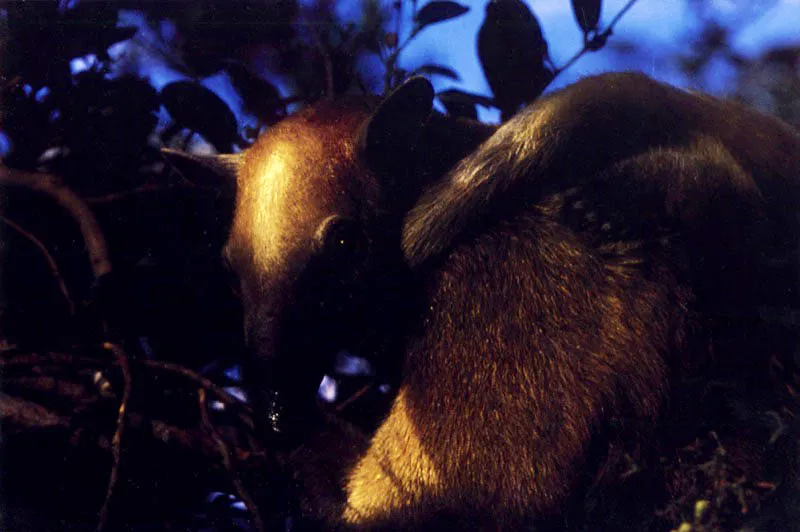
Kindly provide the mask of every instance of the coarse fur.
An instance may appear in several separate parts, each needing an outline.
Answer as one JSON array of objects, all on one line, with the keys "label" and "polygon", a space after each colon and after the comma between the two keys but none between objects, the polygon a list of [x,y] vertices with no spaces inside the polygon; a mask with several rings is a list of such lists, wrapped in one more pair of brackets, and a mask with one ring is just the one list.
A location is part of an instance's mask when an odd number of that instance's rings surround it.
[{"label": "coarse fur", "polygon": [[[358,507],[346,514],[355,523],[394,514],[405,505],[413,515],[464,514],[514,529],[560,510],[578,484],[595,437],[605,431],[603,444],[626,448],[633,456],[658,425],[672,377],[709,365],[712,354],[723,371],[737,369],[754,382],[765,373],[766,355],[776,352],[760,336],[746,337],[761,306],[797,306],[796,277],[797,216],[800,154],[797,134],[781,123],[736,106],[682,92],[637,75],[612,75],[587,79],[530,107],[510,122],[424,194],[406,218],[403,234],[404,255],[427,287],[422,329],[409,342],[403,384],[395,407],[373,441],[372,447],[350,478],[349,502]],[[414,425],[414,445],[426,451],[415,463],[416,452],[392,460],[392,452],[403,439],[396,417]],[[410,497],[391,490],[400,480]]]},{"label": "coarse fur", "polygon": [[[772,336],[763,333],[763,308],[797,308],[797,211],[800,206],[800,138],[790,127],[743,107],[671,88],[638,74],[608,74],[581,81],[530,106],[496,131],[426,118],[432,102],[419,81],[380,104],[324,103],[285,120],[246,152],[238,170],[238,200],[227,252],[242,282],[248,338],[253,354],[247,377],[257,408],[271,408],[271,389],[304,406],[285,416],[299,429],[285,458],[303,494],[306,517],[328,527],[522,529],[547,524],[565,528],[564,509],[616,468],[622,455],[647,462],[664,427],[681,427],[674,414],[686,410],[672,398],[679,378],[737,375],[754,387],[764,384],[767,357],[793,350],[794,335]],[[392,407],[369,442],[313,416],[309,405],[329,351],[357,342],[356,353],[400,360],[402,375]],[[369,249],[367,256],[332,274],[328,252],[319,252],[318,237],[334,214],[359,222]]]}]

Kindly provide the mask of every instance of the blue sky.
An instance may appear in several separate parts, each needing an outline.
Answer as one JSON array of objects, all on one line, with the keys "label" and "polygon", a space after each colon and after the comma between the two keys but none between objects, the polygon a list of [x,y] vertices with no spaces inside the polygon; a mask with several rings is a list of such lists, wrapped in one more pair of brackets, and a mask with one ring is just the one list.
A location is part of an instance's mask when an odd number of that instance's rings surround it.
[{"label": "blue sky", "polygon": [[[563,86],[582,76],[610,70],[635,69],[676,85],[687,86],[688,81],[677,68],[676,56],[688,52],[699,23],[686,0],[638,0],[617,25],[607,47],[600,51],[583,57],[555,81],[551,88]],[[430,61],[442,63],[455,69],[462,77],[461,83],[443,79],[433,79],[438,91],[452,86],[487,95],[490,91],[480,69],[474,39],[484,16],[486,1],[460,1],[471,7],[470,12],[462,17],[441,24],[421,33],[407,49],[401,59],[401,66],[411,66]],[[727,25],[736,25],[737,20],[747,21],[733,39],[734,50],[748,57],[756,57],[767,47],[800,43],[800,0],[710,0],[711,16]],[[538,17],[555,63],[562,66],[581,47],[582,36],[575,22],[569,0],[526,0]],[[724,93],[728,72],[722,63],[713,69],[704,89]],[[604,0],[601,27],[610,21],[628,0]],[[636,55],[615,52],[615,44],[632,43],[641,47]]]},{"label": "blue sky", "polygon": [[[715,64],[704,81],[704,87],[689,87],[689,82],[677,66],[677,56],[690,51],[692,38],[700,25],[693,11],[687,6],[691,0],[638,0],[616,26],[608,45],[598,52],[587,54],[557,78],[550,88],[554,89],[570,83],[583,76],[611,70],[638,70],[672,84],[724,94],[726,88],[731,87],[732,69],[722,62]],[[401,55],[400,66],[410,68],[426,63],[438,63],[455,69],[461,76],[460,82],[435,76],[432,80],[437,90],[457,88],[484,95],[491,95],[477,59],[476,36],[484,17],[487,1],[456,0],[471,10],[461,17],[430,27],[419,34]],[[747,57],[757,57],[765,48],[791,44],[800,45],[800,0],[705,0],[712,17],[724,24],[742,28],[733,38],[734,49]],[[582,35],[574,19],[570,0],[524,0],[538,17],[555,64],[561,66],[582,47]],[[204,84],[219,94],[245,123],[250,121],[241,114],[241,104],[223,74],[205,80]],[[140,66],[157,89],[183,76],[164,65],[148,61]],[[602,28],[619,12],[628,0],[604,0],[601,21]],[[339,10],[345,18],[358,19],[361,3],[357,0],[339,1]],[[485,120],[496,121],[498,113],[479,108],[480,117]],[[410,29],[410,2],[405,2],[403,29]],[[138,23],[141,15],[128,11],[123,17],[126,23]],[[619,51],[626,43],[638,46],[635,53]],[[278,79],[272,79],[286,97],[288,92]],[[393,0],[383,0],[390,7]],[[419,0],[421,6],[428,0]],[[302,0],[307,4],[315,0]]]}]

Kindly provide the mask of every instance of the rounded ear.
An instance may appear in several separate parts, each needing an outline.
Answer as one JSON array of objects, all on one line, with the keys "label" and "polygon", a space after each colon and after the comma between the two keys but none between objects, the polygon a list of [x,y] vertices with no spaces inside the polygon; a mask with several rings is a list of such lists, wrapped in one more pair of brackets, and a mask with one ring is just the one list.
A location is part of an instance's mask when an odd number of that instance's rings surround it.
[{"label": "rounded ear", "polygon": [[418,143],[425,125],[433,110],[434,90],[429,81],[422,77],[412,77],[392,92],[378,107],[366,123],[361,133],[360,148],[363,157],[368,167],[379,173],[389,172],[393,173],[404,166],[419,148]]},{"label": "rounded ear", "polygon": [[243,154],[197,155],[162,147],[161,152],[167,163],[191,181],[224,186],[235,186],[237,173],[243,158]]}]

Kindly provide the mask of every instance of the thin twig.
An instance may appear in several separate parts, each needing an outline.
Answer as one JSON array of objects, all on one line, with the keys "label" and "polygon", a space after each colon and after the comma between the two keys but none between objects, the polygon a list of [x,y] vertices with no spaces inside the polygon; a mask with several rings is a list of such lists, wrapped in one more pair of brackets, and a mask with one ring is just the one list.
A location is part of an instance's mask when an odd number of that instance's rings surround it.
[{"label": "thin twig", "polygon": [[637,0],[630,0],[617,14],[612,20],[609,24],[607,30],[604,32],[610,35],[612,29],[619,21],[624,15],[633,5]]},{"label": "thin twig", "polygon": [[68,421],[60,416],[52,412],[41,405],[0,392],[0,419],[3,423],[4,431],[8,434],[18,427],[22,427],[53,428],[53,427],[64,428],[68,426]]},{"label": "thin twig", "polygon": [[251,515],[254,528],[261,532],[265,530],[263,521],[258,507],[244,486],[237,471],[227,444],[212,425],[208,412],[205,388],[197,388],[198,400],[202,424],[203,428],[216,444],[225,469],[234,488],[239,497],[248,509]]},{"label": "thin twig", "polygon": [[371,389],[373,388],[373,383],[369,382],[371,383],[367,383],[346,399],[337,405],[336,405],[334,409],[336,412],[340,412],[346,408],[351,404],[360,398]]},{"label": "thin twig", "polygon": [[[253,431],[254,425],[251,414],[252,410],[250,406],[227,392],[221,387],[205,377],[187,368],[170,362],[151,360],[140,360],[141,364],[150,369],[163,371],[180,376],[188,380],[197,387],[202,387],[214,394],[215,398],[228,407],[236,410],[238,419],[249,429]],[[0,368],[19,366],[34,366],[47,363],[81,365],[92,368],[108,366],[109,362],[89,357],[62,353],[50,353],[45,354],[33,353],[5,355],[0,356]]]},{"label": "thin twig", "polygon": [[105,239],[96,218],[86,202],[68,187],[64,185],[60,178],[52,174],[27,172],[13,169],[0,165],[0,185],[8,185],[22,187],[49,195],[53,199],[72,216],[78,224],[86,246],[94,276],[98,278],[110,272],[112,268]]},{"label": "thin twig", "polygon": [[[128,410],[125,425],[126,433],[131,430],[142,430],[163,446],[163,452],[168,454],[176,452],[185,458],[188,452],[196,453],[205,460],[211,460],[219,456],[219,448],[210,434],[200,428],[187,429]],[[0,423],[3,427],[7,436],[25,432],[51,430],[67,430],[73,426],[76,417],[83,408],[77,402],[70,410],[71,416],[62,416],[29,399],[17,397],[5,389],[0,394]],[[265,456],[260,451],[237,449],[236,456],[243,455],[250,462],[244,467],[262,469],[259,460]],[[101,451],[112,452],[113,443],[103,436],[99,436],[93,442]],[[69,443],[74,446],[78,445],[79,439],[70,439]],[[222,472],[222,463],[218,470]]]},{"label": "thin twig", "polygon": [[0,353],[0,367],[27,366],[37,366],[45,363],[62,364],[83,365],[87,367],[95,367],[108,365],[108,363],[94,358],[66,353],[62,353],[50,352],[46,354],[34,353],[27,353],[13,354],[19,352],[18,348],[8,350],[11,354],[7,352]]},{"label": "thin twig", "polygon": [[7,80],[4,77],[0,79],[2,79],[3,89],[6,89],[19,84],[22,82],[22,77],[18,75],[15,75],[14,77]]},{"label": "thin twig", "polygon": [[561,73],[572,66],[575,62],[587,52],[593,49],[591,44],[593,40],[605,40],[612,34],[613,27],[617,24],[622,17],[633,5],[638,0],[629,0],[627,4],[621,9],[608,25],[604,31],[596,35],[594,39],[584,43],[583,47],[571,58],[563,65],[559,68],[555,69],[553,73],[553,80]]},{"label": "thin twig", "polygon": [[68,306],[70,315],[74,317],[75,311],[75,305],[71,298],[67,287],[63,278],[60,273],[58,266],[55,260],[41,241],[31,233],[15,222],[0,214],[0,220],[7,225],[19,233],[37,247],[43,256]]},{"label": "thin twig", "polygon": [[[398,40],[399,38],[401,28],[402,10],[402,4],[399,0],[395,4],[396,10],[395,8],[396,13],[395,24],[395,36]],[[416,15],[416,13],[413,14]]]},{"label": "thin twig", "polygon": [[152,184],[139,186],[132,189],[111,193],[105,195],[83,198],[88,204],[100,204],[109,203],[125,199],[134,196],[174,190],[196,190],[219,191],[222,187],[199,185],[188,182],[182,182],[182,183],[162,185],[156,185]]},{"label": "thin twig", "polygon": [[20,394],[33,392],[37,393],[46,394],[50,397],[54,395],[59,398],[64,398],[69,399],[72,403],[76,403],[83,399],[87,398],[88,394],[87,387],[79,382],[71,381],[67,379],[50,375],[36,375],[32,376],[4,376],[3,390],[8,393],[20,393]]},{"label": "thin twig", "polygon": [[104,530],[107,523],[110,506],[119,475],[121,460],[122,437],[125,425],[127,407],[129,403],[132,387],[132,381],[127,356],[121,348],[109,342],[105,342],[102,347],[111,352],[121,369],[124,383],[123,396],[119,406],[115,433],[112,440],[112,465],[105,498],[98,516],[97,532]]},{"label": "thin twig", "polygon": [[390,53],[385,62],[384,87],[384,94],[386,94],[392,87],[393,76],[396,64],[400,54],[405,48],[416,36],[419,32],[421,28],[415,26],[406,40],[401,43]]},{"label": "thin twig", "polygon": [[392,87],[393,83],[394,72],[399,55],[423,28],[416,26],[417,8],[417,1],[412,1],[412,11],[411,18],[413,26],[411,32],[407,38],[400,44],[400,23],[402,16],[402,5],[398,2],[396,5],[396,22],[395,35],[398,43],[387,57],[383,61],[385,70],[384,77],[384,86],[383,91],[385,96]]},{"label": "thin twig", "polygon": [[[107,366],[109,362],[94,358],[67,353],[49,352],[45,354],[35,353],[8,354],[0,351],[0,367],[7,366],[26,366],[40,365],[44,363],[65,364],[77,364],[89,367]],[[187,368],[170,362],[150,360],[141,360],[140,362],[147,367],[177,374],[214,393],[220,401],[240,408],[249,413],[250,407],[208,379]],[[19,352],[17,347],[7,349],[10,353]]]},{"label": "thin twig", "polygon": [[227,406],[233,407],[237,409],[239,419],[250,429],[255,428],[250,414],[251,410],[250,406],[230,394],[219,386],[208,379],[189,369],[179,365],[162,361],[148,360],[144,360],[143,363],[146,367],[153,369],[159,369],[180,375],[188,379],[199,386],[215,394],[217,399]]},{"label": "thin twig", "polygon": [[309,20],[303,15],[303,21],[309,32],[315,47],[317,48],[322,57],[324,65],[325,81],[326,86],[325,95],[326,100],[334,97],[334,82],[333,63],[330,55],[330,51],[324,45],[318,33]]}]

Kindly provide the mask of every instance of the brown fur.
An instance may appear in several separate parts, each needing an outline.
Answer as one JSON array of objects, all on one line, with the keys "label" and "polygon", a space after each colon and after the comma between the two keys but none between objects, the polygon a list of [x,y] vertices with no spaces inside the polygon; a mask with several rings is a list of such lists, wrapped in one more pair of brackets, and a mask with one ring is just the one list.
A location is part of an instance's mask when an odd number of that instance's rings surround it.
[{"label": "brown fur", "polygon": [[[335,326],[379,330],[403,360],[403,375],[394,405],[370,442],[336,446],[340,459],[331,461],[325,440],[309,435],[292,458],[299,484],[307,486],[308,506],[315,517],[356,528],[435,526],[520,529],[558,514],[621,452],[643,459],[671,409],[669,397],[677,377],[737,373],[756,384],[764,374],[765,357],[788,348],[787,343],[757,335],[759,308],[797,306],[796,275],[800,181],[800,138],[787,126],[742,107],[670,88],[638,75],[616,74],[586,79],[529,107],[477,147],[485,134],[453,151],[428,178],[412,181],[416,205],[406,214],[400,242],[392,225],[400,196],[385,193],[386,176],[367,169],[356,147],[371,108],[327,103],[295,116],[273,129],[248,152],[240,173],[238,206],[228,248],[242,280],[249,338],[256,360],[282,360],[290,379],[302,375],[312,387],[321,370],[313,350],[324,345],[300,337],[329,331],[313,316],[328,287],[303,290],[314,258],[312,236],[323,218],[337,212],[358,219],[368,230],[371,252],[368,273],[358,279],[370,295],[359,300],[368,310]],[[251,370],[251,386],[257,393],[265,387],[257,364]],[[320,495],[319,482],[331,489]]]}]

